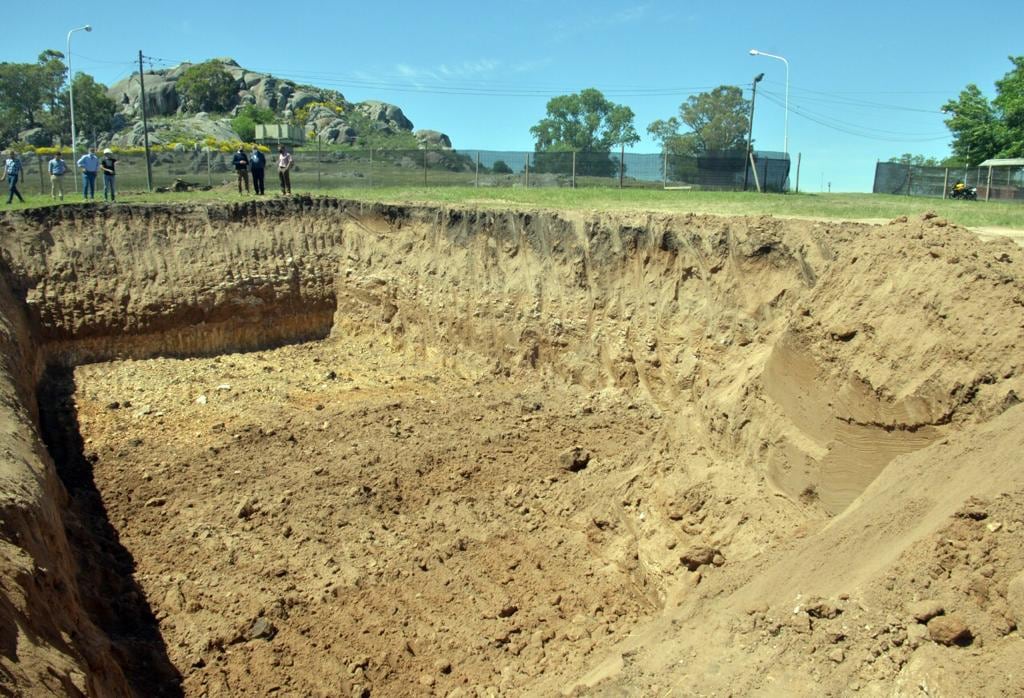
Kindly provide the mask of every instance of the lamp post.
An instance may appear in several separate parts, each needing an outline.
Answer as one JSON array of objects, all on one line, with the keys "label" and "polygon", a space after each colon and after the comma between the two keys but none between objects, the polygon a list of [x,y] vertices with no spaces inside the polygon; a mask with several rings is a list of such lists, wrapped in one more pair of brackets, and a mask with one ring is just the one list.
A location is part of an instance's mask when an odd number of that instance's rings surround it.
[{"label": "lamp post", "polygon": [[74,113],[73,84],[73,77],[71,58],[71,37],[74,32],[83,30],[87,32],[92,32],[92,26],[87,24],[81,27],[75,28],[69,31],[67,35],[67,54],[69,89],[70,114],[71,124],[72,148],[72,163],[77,162],[76,143],[76,131]]},{"label": "lamp post", "polygon": [[748,181],[752,148],[752,130],[754,111],[754,107],[756,96],[756,86],[764,77],[764,73],[760,73],[752,80],[752,95],[749,120],[748,123],[748,133],[745,162],[743,191],[747,190]]},{"label": "lamp post", "polygon": [[776,55],[760,51],[756,49],[752,49],[748,52],[753,56],[764,56],[782,61],[786,67],[785,105],[784,130],[784,151],[788,156],[788,117],[789,111],[788,107],[789,95],[789,63],[787,59],[781,56]]}]

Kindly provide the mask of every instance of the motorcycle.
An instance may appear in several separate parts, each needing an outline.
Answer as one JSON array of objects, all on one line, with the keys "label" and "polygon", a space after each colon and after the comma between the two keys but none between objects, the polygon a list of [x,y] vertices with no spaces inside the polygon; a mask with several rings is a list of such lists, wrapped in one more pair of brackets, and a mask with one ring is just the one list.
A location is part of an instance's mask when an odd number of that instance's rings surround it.
[{"label": "motorcycle", "polygon": [[950,191],[950,198],[954,199],[971,200],[977,200],[977,192],[976,187],[969,187],[963,186],[959,187],[955,186]]}]

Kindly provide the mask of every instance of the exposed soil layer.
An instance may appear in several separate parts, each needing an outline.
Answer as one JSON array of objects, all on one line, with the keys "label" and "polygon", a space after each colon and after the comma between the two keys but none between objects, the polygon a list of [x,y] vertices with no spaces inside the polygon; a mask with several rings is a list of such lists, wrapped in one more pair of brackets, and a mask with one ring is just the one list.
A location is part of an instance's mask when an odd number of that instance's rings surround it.
[{"label": "exposed soil layer", "polygon": [[1024,251],[1007,239],[987,242],[933,217],[881,226],[643,214],[508,213],[370,205],[298,197],[223,207],[68,207],[0,217],[3,253],[2,516],[0,571],[0,687],[16,692],[62,695],[661,695],[1020,694],[1024,586],[1024,421]]}]

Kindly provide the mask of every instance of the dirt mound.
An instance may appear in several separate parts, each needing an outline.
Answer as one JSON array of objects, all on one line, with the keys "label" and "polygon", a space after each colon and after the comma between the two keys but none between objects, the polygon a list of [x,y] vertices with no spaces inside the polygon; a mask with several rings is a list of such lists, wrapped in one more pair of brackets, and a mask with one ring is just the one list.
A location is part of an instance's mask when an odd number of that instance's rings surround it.
[{"label": "dirt mound", "polygon": [[[988,242],[935,218],[879,226],[646,214],[592,215],[378,206],[300,197],[219,207],[61,208],[0,218],[12,344],[6,376],[31,393],[46,364],[80,368],[51,374],[39,401],[50,442],[71,501],[64,524],[80,558],[67,557],[60,582],[73,593],[57,601],[95,641],[12,641],[0,661],[12,686],[49,685],[22,670],[28,657],[102,695],[108,663],[139,693],[384,695],[653,694],[893,692],[1018,689],[1021,547],[1021,423],[1024,251],[1006,239]],[[116,582],[86,572],[107,554],[126,595],[138,594],[127,625],[112,624],[100,588]],[[31,548],[8,526],[7,544],[37,558],[66,538],[51,522],[43,527],[56,542]],[[72,626],[40,608],[17,621],[21,638],[38,625]],[[12,575],[10,590],[53,601],[30,577]],[[53,497],[29,490],[10,506],[28,513]],[[145,679],[139,667],[166,661],[165,679]],[[31,408],[10,413],[17,425],[34,419]],[[120,547],[80,545],[114,535]]]}]

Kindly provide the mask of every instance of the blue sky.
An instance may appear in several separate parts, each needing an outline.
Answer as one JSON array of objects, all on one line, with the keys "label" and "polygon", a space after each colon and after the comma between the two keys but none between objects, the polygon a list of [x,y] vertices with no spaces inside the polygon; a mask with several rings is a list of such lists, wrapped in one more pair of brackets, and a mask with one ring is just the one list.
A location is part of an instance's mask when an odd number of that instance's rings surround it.
[{"label": "blue sky", "polygon": [[448,133],[457,149],[532,150],[529,128],[544,117],[547,99],[593,86],[636,112],[635,126],[643,138],[633,152],[658,152],[645,129],[650,122],[675,115],[687,96],[725,84],[748,86],[755,74],[766,73],[758,89],[754,131],[755,147],[781,151],[784,137],[785,67],[781,61],[748,55],[751,48],[783,56],[790,62],[789,152],[802,154],[800,190],[870,191],[876,160],[907,152],[944,157],[951,141],[938,107],[972,81],[991,97],[995,82],[1011,68],[1007,56],[1024,54],[1024,2],[1001,0],[984,5],[944,1],[770,2],[643,2],[507,0],[503,3],[410,1],[314,3],[250,2],[58,2],[52,4],[6,3],[0,61],[32,62],[44,48],[65,49],[67,30],[89,23],[94,31],[73,34],[72,66],[109,85],[135,71],[140,48],[156,68],[228,55],[247,68],[339,90],[351,101],[377,99],[399,105],[416,126]]}]

